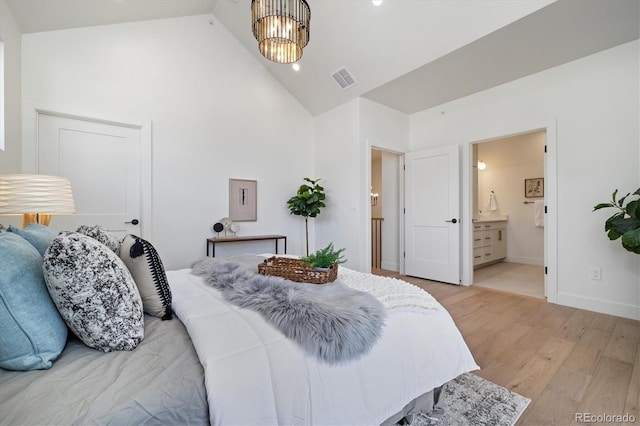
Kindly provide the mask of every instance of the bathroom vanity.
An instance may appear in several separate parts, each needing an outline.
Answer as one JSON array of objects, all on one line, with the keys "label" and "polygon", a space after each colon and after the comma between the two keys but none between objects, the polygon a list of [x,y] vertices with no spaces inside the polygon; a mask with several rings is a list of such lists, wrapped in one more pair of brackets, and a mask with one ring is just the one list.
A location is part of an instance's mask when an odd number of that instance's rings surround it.
[{"label": "bathroom vanity", "polygon": [[473,262],[474,268],[477,268],[501,261],[507,256],[506,235],[507,216],[500,216],[498,217],[473,219]]}]

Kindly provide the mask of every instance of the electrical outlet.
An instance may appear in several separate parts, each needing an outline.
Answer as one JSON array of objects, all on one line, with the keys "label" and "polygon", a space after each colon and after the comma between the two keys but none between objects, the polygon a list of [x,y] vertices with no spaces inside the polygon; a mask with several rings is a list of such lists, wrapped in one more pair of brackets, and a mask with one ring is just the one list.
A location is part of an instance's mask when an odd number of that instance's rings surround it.
[{"label": "electrical outlet", "polygon": [[602,279],[602,272],[601,268],[597,267],[591,267],[589,271],[589,278],[592,280],[601,281]]}]

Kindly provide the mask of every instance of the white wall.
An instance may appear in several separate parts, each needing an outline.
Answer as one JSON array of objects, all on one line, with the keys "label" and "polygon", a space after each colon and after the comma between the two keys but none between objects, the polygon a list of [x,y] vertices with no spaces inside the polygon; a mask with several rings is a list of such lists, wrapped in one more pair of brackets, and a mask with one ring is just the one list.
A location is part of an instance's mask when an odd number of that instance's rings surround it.
[{"label": "white wall", "polygon": [[371,263],[371,242],[370,223],[371,217],[370,198],[371,176],[371,147],[400,153],[408,151],[409,129],[409,117],[405,114],[365,99],[360,98],[318,116],[314,119],[315,163],[317,177],[325,178],[329,192],[326,212],[316,219],[317,246],[321,247],[332,241],[338,247],[346,247],[347,266],[360,271],[370,271]]},{"label": "white wall", "polygon": [[[242,224],[242,234],[281,233],[289,236],[289,253],[302,253],[304,246],[304,223],[300,218],[290,216],[285,203],[305,177],[322,178],[329,198],[326,210],[311,223],[311,248],[320,247],[331,241],[338,247],[347,247],[348,266],[365,271],[370,269],[370,147],[400,152],[445,144],[463,144],[503,135],[521,123],[557,121],[558,136],[557,205],[558,217],[558,302],[634,318],[640,317],[640,260],[605,238],[602,228],[606,212],[590,213],[594,203],[607,200],[613,188],[633,191],[638,186],[640,157],[638,119],[638,45],[637,41],[435,108],[410,116],[361,98],[313,119],[219,23],[209,25],[211,15],[200,16],[24,35],[22,42],[22,105],[23,152],[33,153],[33,107],[92,117],[153,126],[153,239],[168,269],[183,267],[203,255],[212,224],[227,214],[228,178],[258,179],[258,222]],[[597,266],[603,268],[603,282],[588,281],[588,267]],[[34,169],[34,155],[22,156],[22,171]],[[4,154],[13,169],[21,154]],[[0,13],[7,8],[0,0]],[[470,211],[467,198],[462,205]]]},{"label": "white wall", "polygon": [[[360,102],[360,141],[366,153],[370,153],[370,148],[374,147],[383,151],[382,170],[383,179],[382,186],[383,199],[382,204],[382,215],[384,219],[382,236],[383,240],[382,269],[399,270],[399,251],[402,239],[401,233],[400,214],[401,209],[399,192],[400,186],[397,154],[402,154],[409,151],[409,116],[406,114],[361,97]],[[370,242],[370,232],[366,229],[367,235],[361,238],[361,250],[367,252]],[[364,223],[369,223],[370,217],[366,217]]]},{"label": "white wall", "polygon": [[[528,199],[524,197],[524,179],[544,177],[544,152],[545,136],[544,132],[535,132],[478,144],[478,157],[487,163],[487,168],[478,172],[478,205],[483,215],[507,215],[507,261],[535,265],[544,265],[544,228],[534,226],[533,204],[524,204],[523,201],[533,202],[534,198]],[[488,211],[489,196],[493,190],[498,206],[498,211]]]},{"label": "white wall", "polygon": [[[318,217],[314,219],[316,240],[314,246],[310,244],[310,251],[323,247],[333,241],[335,248],[345,248],[346,266],[359,270],[368,263],[370,268],[370,258],[366,261],[360,251],[360,241],[363,224],[363,212],[370,212],[370,203],[363,202],[359,177],[361,168],[360,159],[360,146],[358,136],[358,99],[316,117],[314,122],[315,162],[316,178],[321,178],[327,196],[326,207]],[[367,200],[371,192],[367,192]]]},{"label": "white wall", "polygon": [[[21,80],[21,33],[15,19],[4,0],[0,0],[0,39],[4,44],[4,77],[5,143],[5,149],[0,151],[0,173],[20,173],[21,163],[21,110],[20,106]],[[6,218],[3,218],[6,226]]]},{"label": "white wall", "polygon": [[[409,116],[406,114],[361,97],[360,102],[360,142],[368,154],[371,147],[382,150],[382,216],[385,220],[382,225],[382,237],[383,243],[381,268],[389,270],[399,271],[399,254],[402,241],[400,215],[401,208],[399,170],[398,155],[409,151]],[[367,229],[368,234],[361,239],[361,250],[367,252],[371,239],[370,233]],[[370,217],[366,217],[364,223],[369,223]]]},{"label": "white wall", "polygon": [[[296,192],[304,176],[313,175],[312,117],[220,23],[210,24],[211,14],[180,18],[30,34],[23,37],[23,106],[24,152],[33,153],[33,107],[122,122],[147,125],[152,122],[152,204],[153,224],[151,237],[168,269],[182,268],[205,255],[205,239],[214,235],[211,225],[228,215],[228,178],[256,179],[258,183],[258,222],[241,222],[240,235],[281,233],[288,236],[289,253],[300,253],[304,246],[304,226],[300,219],[289,214],[285,201]],[[236,247],[222,245],[215,250],[221,255],[241,251],[273,252],[273,243]],[[25,172],[35,167],[34,155],[23,158]]]},{"label": "white wall", "polygon": [[[557,295],[558,303],[631,318],[640,319],[640,256],[622,250],[619,241],[609,242],[603,231],[603,223],[610,213],[602,211],[591,213],[595,204],[608,200],[613,189],[618,188],[622,191],[634,191],[638,186],[640,138],[639,119],[639,41],[634,41],[564,65],[411,116],[411,149],[448,144],[461,144],[465,153],[470,142],[510,134],[511,129],[537,122],[542,123],[555,122],[557,126],[557,204],[548,206],[557,210],[557,262],[558,266]],[[588,271],[591,266],[602,267],[602,281],[590,281]],[[462,199],[465,211],[470,211],[469,199]]]}]

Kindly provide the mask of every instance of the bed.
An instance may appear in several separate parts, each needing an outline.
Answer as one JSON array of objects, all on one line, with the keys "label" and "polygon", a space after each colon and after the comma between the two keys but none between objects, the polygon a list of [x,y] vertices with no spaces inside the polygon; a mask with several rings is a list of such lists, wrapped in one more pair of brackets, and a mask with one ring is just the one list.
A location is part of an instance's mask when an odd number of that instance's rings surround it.
[{"label": "bed", "polygon": [[[231,303],[221,290],[211,286],[207,277],[188,269],[165,272],[172,294],[173,319],[165,321],[155,316],[144,314],[144,337],[134,350],[104,353],[88,347],[70,332],[64,349],[50,369],[27,371],[0,370],[0,424],[198,424],[243,425],[292,424],[349,425],[394,424],[410,413],[433,409],[442,385],[461,374],[479,368],[447,311],[425,292],[407,283],[339,267],[338,282],[348,284],[352,291],[369,293],[385,303],[386,309],[381,333],[368,349],[352,359],[331,362],[314,356],[266,320],[260,312]],[[382,292],[385,286],[403,286],[407,291],[404,302],[397,292]],[[424,302],[422,306],[408,303],[419,291]],[[237,263],[238,258],[219,261]],[[296,282],[296,286],[319,286]]]},{"label": "bed", "polygon": [[135,350],[103,353],[84,345],[77,337],[70,336],[63,352],[49,370],[15,371],[0,369],[0,423],[4,425],[33,425],[110,424],[119,425],[150,424],[208,424],[209,415],[204,382],[203,370],[183,324],[178,320],[164,321],[153,316],[145,315],[145,338]]}]

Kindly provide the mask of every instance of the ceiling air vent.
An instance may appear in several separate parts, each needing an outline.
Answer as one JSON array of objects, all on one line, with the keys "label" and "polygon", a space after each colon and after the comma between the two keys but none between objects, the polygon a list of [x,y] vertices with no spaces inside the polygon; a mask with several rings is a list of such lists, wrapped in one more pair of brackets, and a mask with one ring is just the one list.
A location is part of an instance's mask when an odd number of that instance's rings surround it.
[{"label": "ceiling air vent", "polygon": [[353,77],[347,69],[343,67],[337,71],[332,74],[332,76],[334,79],[342,89],[346,89],[356,84],[357,83]]}]

